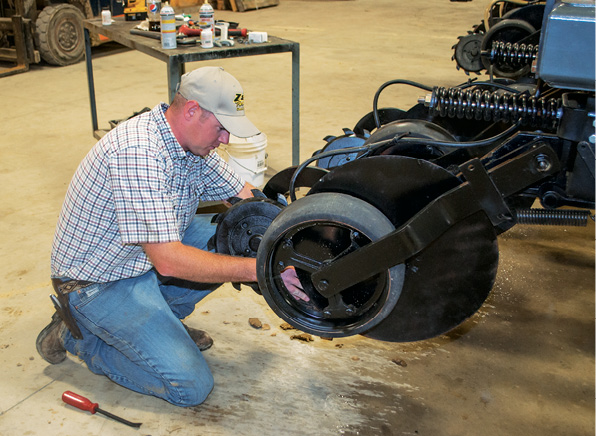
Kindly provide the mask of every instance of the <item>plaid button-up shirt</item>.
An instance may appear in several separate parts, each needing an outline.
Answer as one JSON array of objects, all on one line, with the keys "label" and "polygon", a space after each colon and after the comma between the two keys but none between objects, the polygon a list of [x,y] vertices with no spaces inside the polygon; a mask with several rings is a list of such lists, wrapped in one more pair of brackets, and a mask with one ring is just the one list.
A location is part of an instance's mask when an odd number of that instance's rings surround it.
[{"label": "plaid button-up shirt", "polygon": [[203,158],[185,152],[175,138],[163,114],[168,106],[161,103],[153,109],[121,124],[102,138],[90,151],[79,166],[69,186],[56,229],[51,256],[51,276],[98,282],[105,282],[138,276],[151,269],[152,265],[139,244],[180,241],[194,216],[200,201],[210,201],[227,199],[239,193],[244,183],[223,160],[214,152]]}]

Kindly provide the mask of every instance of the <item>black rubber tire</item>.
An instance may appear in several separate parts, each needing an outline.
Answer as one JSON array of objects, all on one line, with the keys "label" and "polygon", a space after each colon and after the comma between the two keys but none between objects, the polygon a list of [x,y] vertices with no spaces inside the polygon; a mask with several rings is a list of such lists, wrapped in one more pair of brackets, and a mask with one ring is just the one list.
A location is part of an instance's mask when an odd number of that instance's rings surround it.
[{"label": "black rubber tire", "polygon": [[[281,171],[272,176],[263,189],[263,193],[269,198],[273,200],[278,200],[278,194],[288,198],[290,193],[290,185],[297,166],[292,166]],[[295,182],[294,189],[303,188],[309,188],[328,172],[328,170],[312,166],[313,167],[305,167],[299,174]]]},{"label": "black rubber tire", "polygon": [[49,64],[61,66],[69,65],[77,63],[84,59],[85,51],[84,33],[83,22],[86,16],[75,6],[68,4],[56,4],[44,8],[39,15],[36,22],[35,39],[37,48],[40,52],[42,59]]},{"label": "black rubber tire", "polygon": [[[311,310],[303,310],[297,302],[292,300],[279,277],[279,268],[286,268],[289,264],[279,265],[280,256],[286,248],[287,240],[302,231],[309,231],[320,226],[335,226],[358,233],[371,242],[395,230],[393,224],[385,215],[369,203],[354,197],[338,193],[322,193],[306,196],[292,203],[277,216],[263,237],[257,255],[257,271],[259,286],[267,303],[278,316],[302,331],[324,337],[344,337],[363,333],[378,324],[391,313],[401,293],[405,271],[405,264],[395,265],[386,272],[339,293],[348,300],[353,294],[364,295],[371,285],[378,288],[368,298],[362,297],[365,302],[358,310],[362,309],[354,318],[340,317],[322,318],[322,308]],[[310,274],[301,270],[296,266],[298,274],[305,289],[310,288],[312,302],[321,297],[309,282]],[[324,241],[312,240],[308,242],[313,245],[319,244],[321,251],[325,250]],[[305,254],[297,251],[299,255]]]},{"label": "black rubber tire", "polygon": [[[402,119],[384,125],[373,133],[364,143],[366,145],[384,141],[405,133],[410,138],[421,138],[423,141],[417,144],[399,145],[395,145],[389,144],[373,152],[373,155],[397,155],[411,157],[428,160],[439,157],[446,153],[443,147],[437,147],[432,145],[432,141],[439,141],[456,142],[456,138],[448,131],[439,125],[420,119]],[[424,140],[428,140],[428,142],[425,146]]]},{"label": "black rubber tire", "polygon": [[[389,123],[395,121],[405,118],[406,112],[400,109],[394,108],[383,108],[378,110],[378,115],[381,126]],[[371,111],[360,119],[355,126],[353,130],[356,135],[365,135],[366,132],[372,132],[377,128],[374,119],[374,113]]]},{"label": "black rubber tire", "polygon": [[516,8],[509,11],[504,14],[502,18],[504,20],[512,19],[517,20],[522,20],[528,22],[531,26],[537,30],[541,30],[545,7],[545,4],[536,4],[534,5],[528,5]]},{"label": "black rubber tire", "polygon": [[[493,41],[500,41],[512,43],[517,43],[535,32],[535,28],[526,21],[508,19],[500,22],[491,28],[484,36],[481,46],[482,52],[491,51]],[[519,68],[515,68],[505,65],[501,66],[493,65],[493,74],[498,77],[514,79],[514,80],[527,75],[530,71],[530,65]],[[489,71],[491,66],[490,61],[487,57],[483,56],[482,61],[485,68]]]}]

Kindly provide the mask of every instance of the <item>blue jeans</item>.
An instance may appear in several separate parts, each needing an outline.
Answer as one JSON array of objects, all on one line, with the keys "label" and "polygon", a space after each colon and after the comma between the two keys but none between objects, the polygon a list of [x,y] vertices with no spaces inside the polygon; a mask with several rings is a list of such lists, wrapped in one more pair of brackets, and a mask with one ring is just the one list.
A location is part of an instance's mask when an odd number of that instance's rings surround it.
[{"label": "blue jeans", "polygon": [[[81,358],[93,373],[105,375],[113,381],[134,391],[159,397],[179,406],[192,406],[202,403],[213,389],[214,381],[205,359],[185,329],[181,321],[193,311],[198,302],[216,288],[220,284],[178,283],[163,283],[153,270],[137,277],[112,282],[95,284],[69,295],[70,308],[83,334],[83,340],[75,340],[68,331],[64,339],[64,347],[71,353]],[[197,215],[186,232],[182,243],[206,250],[209,238],[214,234],[215,226],[210,223],[211,215]]]}]

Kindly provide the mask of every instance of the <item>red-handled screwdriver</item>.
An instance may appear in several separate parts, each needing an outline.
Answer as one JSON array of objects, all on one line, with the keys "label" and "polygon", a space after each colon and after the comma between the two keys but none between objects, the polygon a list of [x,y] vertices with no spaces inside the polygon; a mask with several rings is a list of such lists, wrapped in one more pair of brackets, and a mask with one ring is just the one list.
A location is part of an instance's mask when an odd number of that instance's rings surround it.
[{"label": "red-handled screwdriver", "polygon": [[139,428],[143,423],[134,423],[112,414],[99,408],[97,403],[93,403],[88,399],[82,396],[77,394],[70,391],[65,391],[62,395],[62,400],[66,403],[79,409],[88,411],[94,414],[98,412],[104,415],[117,421],[132,427]]}]

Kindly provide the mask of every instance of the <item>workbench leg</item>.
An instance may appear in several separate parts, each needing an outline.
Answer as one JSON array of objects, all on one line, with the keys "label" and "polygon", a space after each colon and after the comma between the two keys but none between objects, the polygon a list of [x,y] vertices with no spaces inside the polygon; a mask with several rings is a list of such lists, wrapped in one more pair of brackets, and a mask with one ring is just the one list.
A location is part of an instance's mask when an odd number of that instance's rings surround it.
[{"label": "workbench leg", "polygon": [[299,165],[300,161],[300,94],[299,90],[300,84],[300,51],[299,46],[297,43],[292,50],[292,165]]},{"label": "workbench leg", "polygon": [[92,62],[91,47],[91,41],[90,34],[88,29],[84,29],[85,41],[86,66],[89,92],[90,104],[92,123],[92,132],[94,136],[96,131],[98,130],[98,124],[96,104],[94,85]]},{"label": "workbench leg", "polygon": [[168,80],[169,99],[169,103],[171,103],[175,97],[180,80],[181,76],[185,73],[185,63],[173,60],[169,60],[167,68]]}]

